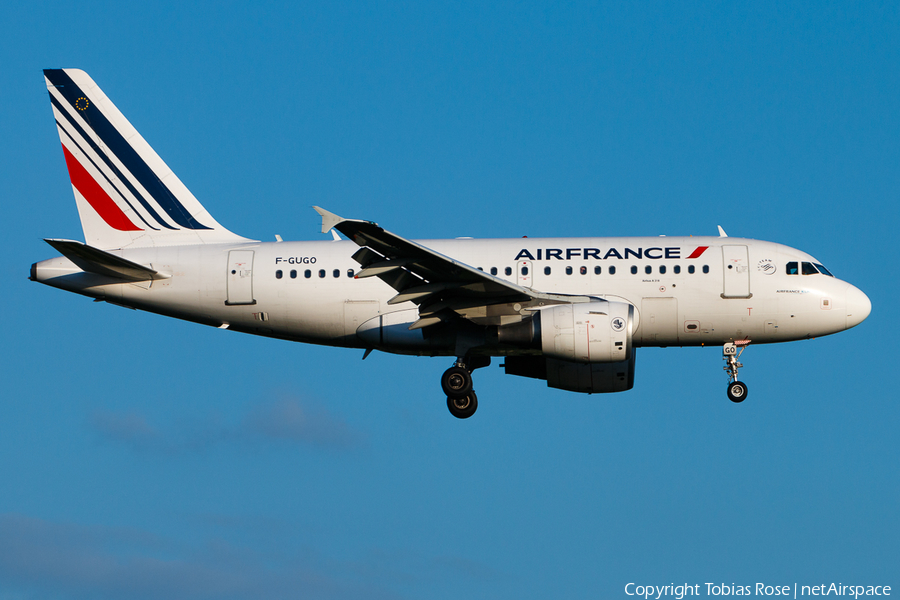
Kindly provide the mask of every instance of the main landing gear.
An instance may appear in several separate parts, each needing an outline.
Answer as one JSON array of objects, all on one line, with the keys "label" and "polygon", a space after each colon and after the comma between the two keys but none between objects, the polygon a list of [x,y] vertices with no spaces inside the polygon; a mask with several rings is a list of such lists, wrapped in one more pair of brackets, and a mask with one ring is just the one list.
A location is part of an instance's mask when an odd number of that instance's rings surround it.
[{"label": "main landing gear", "polygon": [[447,397],[447,406],[452,415],[460,419],[465,419],[471,417],[477,409],[477,396],[473,388],[473,382],[471,374],[473,370],[490,364],[490,357],[476,357],[472,358],[458,359],[455,364],[444,373],[441,379],[442,388]]},{"label": "main landing gear", "polygon": [[739,403],[746,399],[748,392],[747,386],[742,382],[738,381],[738,371],[743,365],[737,361],[744,349],[750,342],[746,340],[740,340],[742,341],[726,343],[723,348],[723,355],[727,365],[723,368],[728,374],[731,380],[727,389],[727,395],[730,400],[735,403]]}]

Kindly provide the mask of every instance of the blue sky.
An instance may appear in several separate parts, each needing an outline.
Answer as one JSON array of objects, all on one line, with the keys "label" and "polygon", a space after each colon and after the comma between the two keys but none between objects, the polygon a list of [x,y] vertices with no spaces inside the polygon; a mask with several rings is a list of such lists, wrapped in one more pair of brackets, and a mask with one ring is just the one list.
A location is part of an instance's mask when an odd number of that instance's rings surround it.
[{"label": "blue sky", "polygon": [[[898,401],[894,376],[896,231],[900,222],[900,9],[895,3],[303,3],[49,2],[5,6],[0,24],[5,116],[0,121],[6,257],[0,279],[7,305],[0,365],[5,387],[0,404],[0,598],[625,598],[624,584],[728,583],[900,585]],[[250,337],[101,304],[27,281],[28,265],[55,254],[42,237],[82,238],[41,71],[52,66],[86,69],[221,224],[255,239],[322,239],[313,204],[416,238],[714,234],[720,224],[732,235],[777,241],[805,250],[871,297],[873,313],[859,328],[813,341],[748,348],[743,357],[750,398],[739,407],[727,401],[719,349],[642,349],[632,392],[584,397],[504,374],[495,366],[478,372],[479,412],[468,422],[450,418],[437,383],[449,360],[372,355]]]}]

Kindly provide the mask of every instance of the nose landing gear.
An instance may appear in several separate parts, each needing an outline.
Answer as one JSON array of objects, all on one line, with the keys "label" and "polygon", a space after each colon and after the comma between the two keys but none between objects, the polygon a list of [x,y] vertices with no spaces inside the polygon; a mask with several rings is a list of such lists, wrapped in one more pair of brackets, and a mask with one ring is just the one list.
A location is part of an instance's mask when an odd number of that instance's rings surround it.
[{"label": "nose landing gear", "polygon": [[[748,392],[747,386],[742,382],[738,381],[738,369],[744,366],[737,361],[746,346],[750,343],[748,339],[739,341],[726,343],[723,348],[723,355],[727,365],[723,368],[728,374],[731,380],[727,389],[727,395],[730,400],[735,403],[739,403],[746,399]],[[736,349],[740,346],[740,350]]]},{"label": "nose landing gear", "polygon": [[441,386],[447,397],[447,406],[452,415],[460,419],[465,419],[471,417],[477,409],[477,397],[473,388],[473,382],[471,374],[472,370],[490,365],[490,357],[466,357],[456,361],[443,375],[441,379]]}]

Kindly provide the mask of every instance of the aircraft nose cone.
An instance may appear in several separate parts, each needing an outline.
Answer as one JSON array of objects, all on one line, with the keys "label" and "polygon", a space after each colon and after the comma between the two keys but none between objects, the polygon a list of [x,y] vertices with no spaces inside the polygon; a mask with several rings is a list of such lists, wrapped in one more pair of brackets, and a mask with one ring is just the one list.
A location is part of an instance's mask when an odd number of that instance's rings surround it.
[{"label": "aircraft nose cone", "polygon": [[846,325],[848,329],[857,325],[866,319],[870,313],[871,309],[871,301],[861,290],[849,284],[846,294],[846,307],[847,312]]}]

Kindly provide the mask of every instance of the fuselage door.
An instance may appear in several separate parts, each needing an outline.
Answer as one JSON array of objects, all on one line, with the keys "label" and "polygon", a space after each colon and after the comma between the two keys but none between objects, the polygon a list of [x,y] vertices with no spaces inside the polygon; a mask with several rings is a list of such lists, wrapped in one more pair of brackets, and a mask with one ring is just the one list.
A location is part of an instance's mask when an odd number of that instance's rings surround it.
[{"label": "fuselage door", "polygon": [[750,297],[750,274],[747,245],[722,245],[724,277],[723,275],[724,287],[722,297],[727,298],[745,298]]},{"label": "fuselage door", "polygon": [[227,278],[227,305],[251,305],[257,303],[253,297],[252,278],[254,251],[244,250],[233,250],[229,252]]},{"label": "fuselage door", "polygon": [[531,288],[533,284],[533,266],[532,261],[525,260],[521,261],[518,261],[516,269],[517,269],[517,284],[523,287]]}]

